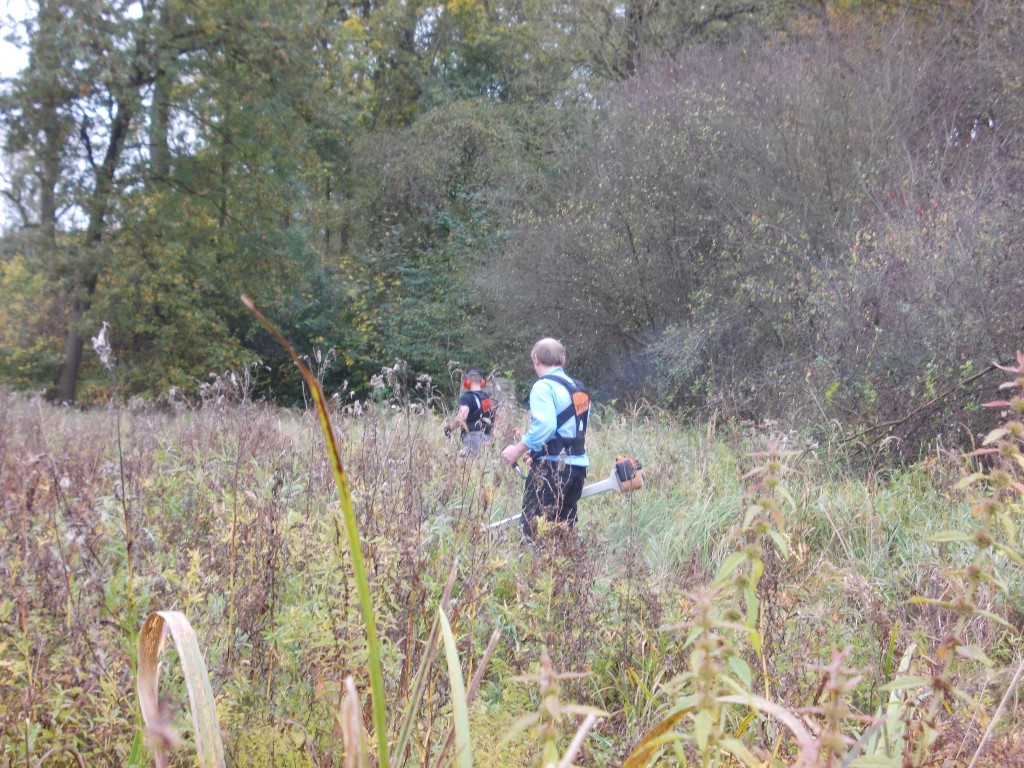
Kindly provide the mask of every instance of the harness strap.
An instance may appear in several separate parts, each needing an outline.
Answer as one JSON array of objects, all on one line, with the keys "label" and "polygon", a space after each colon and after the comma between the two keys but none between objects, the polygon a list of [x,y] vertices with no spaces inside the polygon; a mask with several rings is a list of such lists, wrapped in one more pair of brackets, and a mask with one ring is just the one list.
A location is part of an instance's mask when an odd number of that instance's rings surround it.
[{"label": "harness strap", "polygon": [[[583,389],[582,384],[574,379],[569,381],[557,376],[550,374],[540,377],[561,384],[570,394],[570,404],[556,415],[556,431],[555,435],[544,444],[540,450],[531,453],[532,458],[559,455],[564,452],[567,456],[577,456],[585,454],[585,435],[589,414],[589,397]],[[572,418],[575,418],[576,434],[571,438],[561,437],[557,431]],[[577,402],[577,393],[583,394],[581,402]]]}]

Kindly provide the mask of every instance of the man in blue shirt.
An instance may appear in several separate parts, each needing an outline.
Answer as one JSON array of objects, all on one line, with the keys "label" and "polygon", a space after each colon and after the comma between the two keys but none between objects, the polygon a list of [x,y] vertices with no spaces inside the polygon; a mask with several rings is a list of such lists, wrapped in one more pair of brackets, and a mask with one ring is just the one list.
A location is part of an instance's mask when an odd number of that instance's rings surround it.
[{"label": "man in blue shirt", "polygon": [[534,345],[531,357],[538,379],[532,386],[529,397],[530,425],[518,443],[507,446],[502,452],[502,458],[512,467],[528,453],[529,473],[525,481],[522,522],[524,534],[530,539],[536,534],[538,517],[573,527],[577,517],[577,506],[590,462],[585,450],[584,440],[589,413],[589,399],[581,384],[564,373],[565,349],[560,342],[552,338],[543,338]]}]

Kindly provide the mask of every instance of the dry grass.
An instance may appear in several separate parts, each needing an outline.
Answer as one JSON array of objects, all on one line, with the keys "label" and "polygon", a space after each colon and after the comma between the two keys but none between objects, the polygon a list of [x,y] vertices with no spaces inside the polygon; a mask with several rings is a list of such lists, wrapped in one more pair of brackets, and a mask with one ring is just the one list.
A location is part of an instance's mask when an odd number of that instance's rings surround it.
[{"label": "dry grass", "polygon": [[[145,407],[75,412],[6,394],[0,400],[0,665],[0,766],[34,765],[47,752],[47,765],[125,765],[136,739],[133,639],[152,610],[180,610],[194,626],[209,669],[230,764],[257,765],[272,755],[297,765],[341,766],[343,747],[336,719],[350,674],[366,705],[366,647],[351,570],[337,517],[338,499],[317,424],[310,415],[245,402],[176,412]],[[685,429],[656,414],[598,418],[591,437],[596,478],[618,453],[630,453],[644,461],[647,485],[632,498],[604,494],[583,502],[579,535],[564,543],[524,549],[513,530],[488,536],[481,525],[518,509],[521,480],[497,463],[498,446],[475,462],[460,461],[431,414],[386,405],[332,416],[360,528],[380,631],[383,671],[393,730],[409,702],[452,563],[460,569],[448,615],[461,659],[479,659],[494,629],[502,636],[469,714],[477,756],[522,754],[523,743],[497,747],[504,728],[541,704],[534,686],[514,681],[517,675],[536,673],[545,647],[555,670],[592,673],[562,683],[565,698],[608,711],[575,758],[579,765],[616,765],[664,711],[663,685],[685,668],[688,652],[677,635],[662,630],[689,617],[695,588],[709,580],[732,546],[730,534],[745,506],[742,476],[750,447],[742,431]],[[891,636],[897,658],[913,637],[941,633],[945,621],[933,611],[905,604],[924,574],[941,572],[920,531],[954,526],[966,512],[962,499],[944,499],[925,473],[907,472],[882,485],[837,478],[805,457],[791,483],[797,510],[789,515],[792,557],[781,562],[764,597],[766,651],[775,699],[795,708],[811,702],[821,677],[807,662],[826,663],[832,648],[852,644],[851,666],[865,671],[852,702],[867,712],[878,702]],[[420,761],[437,753],[451,726],[450,689],[444,664],[431,664],[409,750]],[[1001,665],[1010,663],[1008,637],[993,633],[978,636]],[[1005,727],[1022,719],[1019,708],[1009,707],[991,749],[1009,749]],[[1020,614],[1020,584],[992,607]],[[755,740],[770,732],[754,727],[746,733]],[[563,751],[571,739],[571,728],[560,736]]]}]

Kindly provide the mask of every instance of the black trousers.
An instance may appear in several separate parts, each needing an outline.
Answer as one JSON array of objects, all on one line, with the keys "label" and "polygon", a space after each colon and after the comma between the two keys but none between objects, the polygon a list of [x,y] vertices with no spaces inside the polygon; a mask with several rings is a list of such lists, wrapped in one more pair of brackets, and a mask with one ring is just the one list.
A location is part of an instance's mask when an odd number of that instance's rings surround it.
[{"label": "black trousers", "polygon": [[535,535],[539,516],[549,521],[566,523],[570,528],[575,525],[577,518],[577,505],[582,492],[587,471],[586,467],[565,465],[555,461],[535,460],[532,464],[524,487],[522,524],[524,533],[529,539]]}]

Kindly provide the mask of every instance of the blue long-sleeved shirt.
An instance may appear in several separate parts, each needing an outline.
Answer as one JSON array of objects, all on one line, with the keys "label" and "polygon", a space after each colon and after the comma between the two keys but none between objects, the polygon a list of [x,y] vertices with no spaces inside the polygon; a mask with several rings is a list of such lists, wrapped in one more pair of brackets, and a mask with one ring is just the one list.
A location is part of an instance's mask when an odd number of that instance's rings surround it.
[{"label": "blue long-sleeved shirt", "polygon": [[[555,382],[540,378],[532,386],[529,399],[530,411],[530,424],[521,441],[530,448],[531,452],[541,450],[544,444],[556,434],[557,414],[570,405],[572,400],[569,390]],[[571,418],[557,430],[560,437],[571,439],[576,436],[576,420]],[[575,456],[566,456],[565,461],[567,465],[590,467],[589,457],[585,454]],[[571,383],[571,378],[559,367],[547,372]],[[558,456],[544,457],[544,460],[558,460]]]}]

